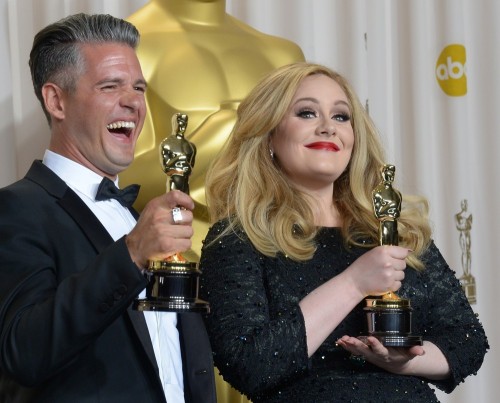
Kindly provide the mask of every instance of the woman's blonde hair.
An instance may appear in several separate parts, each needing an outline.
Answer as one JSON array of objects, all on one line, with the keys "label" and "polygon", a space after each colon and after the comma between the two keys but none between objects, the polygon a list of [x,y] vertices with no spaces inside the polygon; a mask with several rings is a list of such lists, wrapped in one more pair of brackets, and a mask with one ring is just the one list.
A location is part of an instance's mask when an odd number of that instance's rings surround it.
[{"label": "woman's blonde hair", "polygon": [[[243,229],[256,249],[269,257],[281,253],[295,260],[301,261],[311,259],[316,249],[314,239],[318,230],[314,223],[310,197],[293,186],[270,155],[269,140],[287,112],[297,89],[305,77],[320,74],[329,77],[339,84],[348,98],[354,137],[354,146],[351,159],[346,169],[335,182],[332,199],[342,218],[342,232],[347,244],[370,247],[377,245],[379,224],[373,213],[371,192],[381,180],[381,168],[385,163],[382,146],[373,123],[361,104],[350,84],[339,74],[324,66],[305,62],[300,62],[281,67],[263,78],[238,107],[236,122],[230,136],[207,172],[205,187],[209,213],[212,223],[224,219],[230,220],[227,232],[239,228]],[[416,269],[424,268],[419,257],[430,241],[430,229],[427,217],[428,209],[426,200],[420,197],[403,195],[403,207],[398,223],[400,245],[415,251],[409,258],[409,264]]]}]

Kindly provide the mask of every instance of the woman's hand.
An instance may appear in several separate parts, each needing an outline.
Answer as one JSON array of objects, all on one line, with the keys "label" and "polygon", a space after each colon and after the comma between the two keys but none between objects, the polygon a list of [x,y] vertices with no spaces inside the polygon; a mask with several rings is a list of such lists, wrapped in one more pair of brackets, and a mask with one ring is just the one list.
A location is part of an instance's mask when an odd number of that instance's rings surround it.
[{"label": "woman's hand", "polygon": [[353,356],[357,356],[387,371],[395,374],[416,376],[423,377],[434,380],[441,380],[447,378],[450,373],[449,365],[445,357],[439,348],[434,344],[425,340],[422,346],[413,346],[408,348],[398,347],[385,347],[377,338],[370,336],[357,338],[348,336],[344,336],[337,341],[337,344],[350,352]]},{"label": "woman's hand", "polygon": [[357,259],[346,269],[345,274],[349,275],[353,283],[358,290],[362,298],[370,295],[373,296],[385,294],[389,291],[396,291],[401,287],[401,283],[404,278],[404,271],[406,267],[406,258],[410,252],[407,248],[396,246],[379,246],[364,254]]},{"label": "woman's hand", "polygon": [[302,299],[299,304],[303,313],[306,326],[309,357],[313,354],[321,344],[363,298],[369,295],[381,295],[391,291],[395,291],[401,287],[401,282],[404,278],[405,260],[409,253],[408,249],[397,246],[379,246],[365,253],[357,259],[346,269],[341,273],[315,289]]},{"label": "woman's hand", "polygon": [[355,356],[361,356],[367,361],[390,372],[397,374],[404,374],[406,369],[408,369],[411,360],[417,356],[421,356],[425,354],[424,346],[413,346],[408,348],[396,347],[385,347],[377,338],[370,336],[361,338],[357,338],[348,336],[344,336],[336,343]]}]

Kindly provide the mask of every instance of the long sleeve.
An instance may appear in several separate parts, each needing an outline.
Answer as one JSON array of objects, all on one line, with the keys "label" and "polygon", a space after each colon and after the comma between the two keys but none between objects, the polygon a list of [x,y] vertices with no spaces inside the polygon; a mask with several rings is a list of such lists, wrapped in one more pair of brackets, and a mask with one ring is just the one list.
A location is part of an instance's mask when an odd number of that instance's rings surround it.
[{"label": "long sleeve", "polygon": [[[449,393],[468,376],[477,372],[481,366],[486,352],[489,347],[484,330],[478,319],[469,304],[457,278],[446,262],[436,246],[432,242],[423,259],[426,265],[425,270],[417,275],[415,271],[409,272],[402,289],[411,299],[414,310],[414,322],[416,326],[416,331],[423,335],[424,339],[432,342],[441,350],[446,357],[450,366],[451,374],[448,380],[433,382],[437,387]],[[418,277],[420,281],[413,281],[412,277]]]},{"label": "long sleeve", "polygon": [[211,243],[223,227],[220,223],[211,229],[205,243],[200,264],[201,272],[201,297],[210,301],[212,312],[205,318],[214,352],[214,361],[225,379],[245,394],[252,396],[273,388],[277,384],[288,381],[307,370],[308,362],[304,319],[298,305],[298,300],[291,298],[273,302],[278,304],[279,308],[270,310],[270,300],[278,298],[279,290],[268,291],[269,284],[266,275],[266,259],[257,253],[243,234],[225,236],[222,240]]},{"label": "long sleeve", "polygon": [[[131,261],[123,238],[115,243],[109,238],[109,246],[98,253],[72,219],[63,211],[54,198],[50,198],[41,188],[24,180],[14,187],[3,189],[0,196],[0,361],[1,369],[25,386],[36,386],[58,373],[74,360],[107,328],[126,311],[132,300],[145,286],[145,280]],[[34,197],[40,199],[38,203],[31,203]]]}]

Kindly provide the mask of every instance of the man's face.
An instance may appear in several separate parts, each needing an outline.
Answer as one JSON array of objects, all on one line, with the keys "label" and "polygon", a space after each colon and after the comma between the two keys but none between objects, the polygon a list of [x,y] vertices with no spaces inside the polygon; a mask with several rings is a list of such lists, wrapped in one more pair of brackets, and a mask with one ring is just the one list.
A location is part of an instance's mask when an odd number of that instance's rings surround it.
[{"label": "man's face", "polygon": [[113,43],[82,45],[81,50],[85,65],[83,72],[76,80],[76,89],[71,94],[64,90],[62,95],[64,116],[61,122],[61,139],[62,149],[57,151],[101,175],[113,177],[130,165],[133,160],[136,142],[143,125],[146,111],[145,96],[146,85],[135,50],[125,44]]}]

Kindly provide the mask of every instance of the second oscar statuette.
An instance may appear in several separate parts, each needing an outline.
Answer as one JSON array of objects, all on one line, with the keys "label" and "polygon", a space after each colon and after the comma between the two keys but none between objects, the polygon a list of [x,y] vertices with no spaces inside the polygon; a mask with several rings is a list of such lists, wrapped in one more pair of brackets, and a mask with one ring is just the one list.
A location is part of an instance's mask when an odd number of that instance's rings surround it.
[{"label": "second oscar statuette", "polygon": [[[388,292],[380,297],[367,297],[365,301],[366,305],[364,309],[367,317],[368,335],[378,338],[385,347],[408,347],[416,345],[422,345],[422,336],[412,335],[412,309],[409,299],[403,299],[392,292]],[[392,187],[395,174],[395,165],[383,165],[382,170],[382,180],[372,193],[374,213],[379,222],[379,245],[398,245],[398,239],[397,220],[400,215],[402,198],[400,192]]]},{"label": "second oscar statuette", "polygon": [[[198,268],[196,256],[192,251],[179,252],[163,260],[150,260],[147,271],[148,283],[146,290],[146,298],[134,300],[133,308],[140,311],[159,311],[208,313],[210,310],[209,303],[198,298],[199,277],[201,273]],[[177,113],[172,117],[172,134],[164,139],[160,145],[160,160],[163,170],[167,176],[167,191],[176,190],[189,194],[189,178],[195,162],[196,146],[183,137],[187,127],[188,115]],[[175,223],[180,212],[180,208],[173,208],[172,216]]]}]

